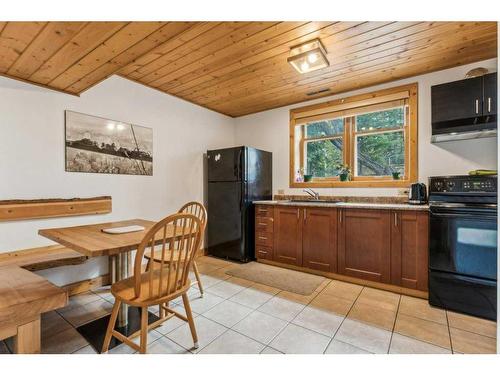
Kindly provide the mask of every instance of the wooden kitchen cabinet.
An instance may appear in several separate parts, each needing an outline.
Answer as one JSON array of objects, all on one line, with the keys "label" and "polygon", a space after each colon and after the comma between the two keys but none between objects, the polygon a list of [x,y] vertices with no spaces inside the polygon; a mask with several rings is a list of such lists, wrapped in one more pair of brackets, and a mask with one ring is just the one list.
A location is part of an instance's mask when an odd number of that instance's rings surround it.
[{"label": "wooden kitchen cabinet", "polygon": [[337,272],[337,209],[333,208],[327,208],[305,207],[303,211],[302,258],[302,266],[312,269],[328,272]]},{"label": "wooden kitchen cabinet", "polygon": [[428,232],[429,218],[427,212],[419,211],[392,211],[391,236],[391,283],[397,285],[404,287],[426,291],[428,290]]},{"label": "wooden kitchen cabinet", "polygon": [[302,210],[296,207],[282,206],[276,206],[274,212],[274,247],[273,260],[275,261],[298,266],[302,266]]},{"label": "wooden kitchen cabinet", "polygon": [[255,212],[255,258],[260,259],[273,260],[274,227],[274,207],[266,205],[257,205]]},{"label": "wooden kitchen cabinet", "polygon": [[[336,272],[337,268],[337,217],[335,208],[295,207],[286,206],[275,207],[273,212],[270,208],[257,206],[256,223],[256,258],[275,261],[327,272]],[[274,216],[269,218],[271,211]]]},{"label": "wooden kitchen cabinet", "polygon": [[255,250],[256,258],[301,267],[305,270],[312,270],[338,274],[427,292],[428,256],[428,212],[421,210],[395,210],[364,208],[349,208],[266,205],[257,205],[256,210],[255,225],[256,243]]},{"label": "wooden kitchen cabinet", "polygon": [[390,211],[386,210],[360,209],[350,209],[339,209],[338,237],[338,273],[345,275],[388,284],[391,280],[391,240]]}]

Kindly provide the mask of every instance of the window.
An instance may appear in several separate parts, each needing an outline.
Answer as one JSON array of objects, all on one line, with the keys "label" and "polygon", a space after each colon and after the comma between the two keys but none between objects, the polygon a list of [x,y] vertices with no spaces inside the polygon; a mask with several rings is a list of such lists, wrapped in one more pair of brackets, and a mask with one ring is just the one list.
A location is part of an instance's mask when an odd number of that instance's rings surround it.
[{"label": "window", "polygon": [[[407,186],[417,180],[417,85],[413,84],[312,106],[291,110],[291,144],[290,187],[372,186],[389,187]],[[347,164],[350,170],[349,181],[340,181],[338,169]],[[298,171],[312,179],[306,183],[297,179]]]},{"label": "window", "polygon": [[338,172],[336,166],[343,161],[343,127],[344,129],[343,119],[333,119],[329,120],[321,121],[311,123],[305,126],[304,149],[304,158],[307,171],[315,177],[327,177],[336,176]]}]

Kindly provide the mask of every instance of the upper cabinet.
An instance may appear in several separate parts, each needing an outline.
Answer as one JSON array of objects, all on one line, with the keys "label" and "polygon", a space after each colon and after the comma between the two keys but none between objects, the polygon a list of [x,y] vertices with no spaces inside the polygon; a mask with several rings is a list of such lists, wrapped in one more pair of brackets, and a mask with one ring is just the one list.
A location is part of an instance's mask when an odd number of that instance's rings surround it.
[{"label": "upper cabinet", "polygon": [[496,108],[497,92],[497,73],[491,73],[483,76],[432,86],[431,90],[432,112],[432,142],[495,136],[497,127],[497,112]]},{"label": "upper cabinet", "polygon": [[483,110],[483,114],[489,116],[497,116],[497,76],[496,72],[491,74],[484,75],[484,97]]},{"label": "upper cabinet", "polygon": [[482,113],[483,81],[482,77],[468,79],[439,85],[431,87],[432,93],[432,124],[437,123],[479,117]]}]

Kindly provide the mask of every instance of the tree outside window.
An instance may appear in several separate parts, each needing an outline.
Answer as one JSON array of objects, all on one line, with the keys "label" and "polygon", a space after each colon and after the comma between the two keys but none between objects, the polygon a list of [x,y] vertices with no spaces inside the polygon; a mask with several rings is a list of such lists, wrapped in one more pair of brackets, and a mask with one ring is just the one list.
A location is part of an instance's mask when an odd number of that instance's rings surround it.
[{"label": "tree outside window", "polygon": [[[371,185],[382,180],[387,187],[394,178],[401,178],[395,186],[409,185],[411,179],[416,179],[416,115],[416,85],[412,85],[406,92],[394,94],[382,95],[379,103],[374,99],[367,105],[357,105],[353,100],[350,109],[341,104],[342,110],[336,110],[334,104],[330,113],[325,108],[324,113],[314,107],[313,115],[309,117],[304,116],[298,124],[292,123],[293,128],[299,127],[300,131],[293,131],[292,139],[298,148],[294,147],[294,151],[300,152],[300,156],[292,159],[301,163],[293,167],[295,171],[300,169],[313,178],[309,186],[334,184],[338,181],[339,165],[348,165],[352,171],[352,181],[344,182],[338,186],[346,186],[350,183],[361,187],[363,180]],[[391,100],[384,101],[385,97]],[[413,118],[414,124],[409,120]]]}]

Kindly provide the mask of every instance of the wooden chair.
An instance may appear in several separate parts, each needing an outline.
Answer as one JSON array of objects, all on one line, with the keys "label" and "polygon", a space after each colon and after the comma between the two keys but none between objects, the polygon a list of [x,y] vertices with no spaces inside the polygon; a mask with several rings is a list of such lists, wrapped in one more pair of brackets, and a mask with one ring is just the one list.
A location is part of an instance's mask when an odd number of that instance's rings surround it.
[{"label": "wooden chair", "polygon": [[[180,208],[178,212],[191,214],[197,217],[201,220],[203,229],[202,236],[203,237],[206,226],[207,217],[207,213],[206,209],[203,204],[198,202],[193,201],[187,203]],[[193,260],[192,267],[194,273],[197,281],[192,284],[197,284],[202,298],[203,296],[203,288],[196,260]],[[148,259],[148,263],[146,267],[146,271],[150,266],[152,261],[157,262],[161,262],[161,254],[156,254],[156,252],[152,258],[150,251],[145,254],[145,258]]]},{"label": "wooden chair", "polygon": [[[115,300],[102,349],[102,353],[107,352],[112,336],[142,353],[146,352],[148,330],[155,328],[171,317],[175,316],[189,323],[194,344],[194,348],[198,348],[198,340],[187,292],[190,288],[191,282],[188,277],[190,268],[200,246],[203,227],[202,221],[192,214],[177,213],[166,218],[157,223],[147,232],[139,246],[135,256],[134,273],[132,277],[122,280],[112,285],[111,290]],[[114,329],[121,303],[141,308],[141,326],[140,330],[127,337]],[[160,262],[152,262],[150,268],[142,274],[142,261],[147,248],[154,248],[156,244]],[[156,322],[148,324],[148,306],[159,305],[166,314]],[[171,309],[165,304],[181,295],[187,316],[185,316]],[[131,339],[140,335],[140,345],[136,345]],[[177,256],[173,256],[176,252]]]}]

